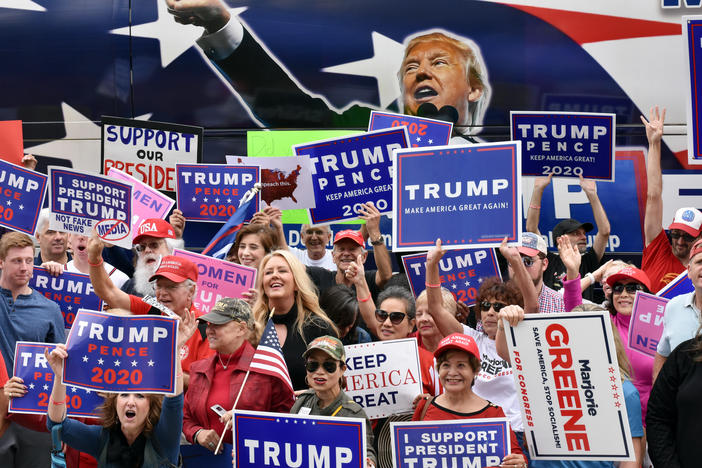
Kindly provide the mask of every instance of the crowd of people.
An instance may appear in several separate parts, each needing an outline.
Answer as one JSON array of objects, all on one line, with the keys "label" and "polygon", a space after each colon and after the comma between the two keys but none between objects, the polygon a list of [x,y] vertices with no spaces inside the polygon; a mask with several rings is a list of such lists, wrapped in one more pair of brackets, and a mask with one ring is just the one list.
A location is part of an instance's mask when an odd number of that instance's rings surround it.
[{"label": "crowd of people", "polygon": [[[231,409],[367,419],[366,467],[389,466],[387,439],[380,436],[388,421],[368,419],[362,407],[345,393],[346,345],[416,337],[420,364],[422,393],[415,396],[413,421],[500,418],[509,420],[511,449],[499,466],[521,468],[528,466],[595,467],[614,466],[611,462],[530,459],[520,401],[506,343],[505,322],[517,327],[526,314],[598,310],[610,313],[636,461],[619,463],[619,467],[693,467],[698,457],[694,426],[702,409],[695,396],[702,387],[702,339],[699,334],[702,303],[702,213],[694,207],[678,207],[672,224],[664,225],[660,156],[665,113],[655,109],[643,120],[649,144],[643,258],[640,266],[604,258],[611,228],[593,180],[579,180],[592,209],[594,224],[567,218],[550,229],[559,252],[550,252],[539,225],[541,198],[551,178],[537,178],[527,214],[526,229],[516,247],[503,242],[498,251],[508,266],[506,277],[482,277],[474,307],[468,307],[441,285],[440,264],[444,251],[440,238],[426,256],[425,290],[415,298],[404,273],[393,273],[391,257],[380,229],[380,212],[371,202],[360,206],[361,230],[342,230],[333,235],[328,226],[303,225],[300,233],[305,249],[288,247],[279,209],[267,207],[240,229],[225,260],[257,269],[256,285],[238,298],[222,298],[205,314],[196,307],[198,268],[189,260],[172,254],[174,248],[189,248],[182,240],[187,221],[176,208],[168,219],[145,219],[135,231],[131,253],[106,244],[97,236],[79,236],[49,229],[49,212],[40,214],[35,240],[24,234],[9,231],[0,238],[0,384],[0,465],[5,466],[47,466],[51,445],[50,431],[65,441],[67,467],[133,467],[180,466],[180,443],[194,444],[215,454],[222,452],[220,441],[232,444]],[[166,308],[179,317],[176,395],[165,397],[139,393],[107,394],[99,420],[66,417],[66,388],[59,379],[67,353],[63,318],[59,306],[29,286],[35,264],[58,276],[65,271],[88,274],[94,290],[112,314],[161,315]],[[409,44],[401,72],[405,112],[417,114],[419,85],[433,73],[424,62],[428,44],[437,44],[464,58],[471,68],[458,112],[464,125],[478,120],[489,88],[478,58],[434,33]],[[633,303],[637,291],[655,293],[686,270],[695,291],[672,299],[665,310],[664,329],[654,359],[627,348]],[[206,26],[205,42],[225,39],[207,53],[237,80],[236,61],[255,43],[249,32],[215,1],[212,8],[190,15],[186,1],[167,0],[176,21]],[[8,400],[26,395],[27,387],[20,377],[11,375],[18,340],[59,344],[45,356],[55,376],[45,416],[8,413]],[[257,345],[270,337],[270,319],[286,365],[290,383],[251,367]],[[377,269],[365,269],[370,250]]]}]

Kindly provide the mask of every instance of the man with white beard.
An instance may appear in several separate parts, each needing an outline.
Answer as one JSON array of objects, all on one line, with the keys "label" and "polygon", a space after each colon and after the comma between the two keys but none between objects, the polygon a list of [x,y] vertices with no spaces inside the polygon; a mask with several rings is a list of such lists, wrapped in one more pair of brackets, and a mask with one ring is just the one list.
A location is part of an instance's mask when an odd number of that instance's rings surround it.
[{"label": "man with white beard", "polygon": [[[156,271],[162,257],[172,254],[174,248],[184,248],[183,238],[178,238],[176,229],[167,221],[157,218],[151,218],[143,221],[137,230],[133,240],[134,249],[136,253],[137,259],[134,275],[120,289],[126,293],[140,297],[155,295],[154,284],[149,280]],[[170,221],[174,221],[172,216]]]}]

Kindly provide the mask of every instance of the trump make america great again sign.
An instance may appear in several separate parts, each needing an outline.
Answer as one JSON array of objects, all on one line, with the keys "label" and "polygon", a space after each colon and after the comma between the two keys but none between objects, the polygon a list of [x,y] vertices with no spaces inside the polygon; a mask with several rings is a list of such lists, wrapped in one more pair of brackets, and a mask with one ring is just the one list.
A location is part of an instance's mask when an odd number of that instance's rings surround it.
[{"label": "trump make america great again sign", "polygon": [[517,242],[521,236],[520,142],[504,142],[504,143],[463,146],[451,146],[397,150],[394,157],[393,204],[393,251],[426,250],[433,246],[437,238],[441,238],[446,249],[466,247],[498,247],[505,236],[509,242]]}]

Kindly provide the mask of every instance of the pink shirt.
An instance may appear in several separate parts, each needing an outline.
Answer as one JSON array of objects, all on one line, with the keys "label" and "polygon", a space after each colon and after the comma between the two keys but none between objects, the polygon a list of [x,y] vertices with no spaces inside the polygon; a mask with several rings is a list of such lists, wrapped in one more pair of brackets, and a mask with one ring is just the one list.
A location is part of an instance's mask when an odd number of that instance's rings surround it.
[{"label": "pink shirt", "polygon": [[645,422],[647,405],[652,385],[652,379],[653,357],[648,356],[628,348],[628,336],[629,324],[631,319],[630,315],[617,314],[613,317],[613,321],[619,332],[620,337],[625,348],[626,353],[631,365],[633,375],[631,377],[632,382],[639,392],[641,404],[641,413],[644,426]]}]

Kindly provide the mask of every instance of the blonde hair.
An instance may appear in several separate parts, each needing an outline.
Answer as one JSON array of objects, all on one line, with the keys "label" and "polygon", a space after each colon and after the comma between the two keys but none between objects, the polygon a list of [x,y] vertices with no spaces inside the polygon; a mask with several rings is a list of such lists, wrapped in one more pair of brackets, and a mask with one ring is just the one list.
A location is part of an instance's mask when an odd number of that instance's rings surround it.
[{"label": "blonde hair", "polygon": [[[472,89],[481,89],[482,93],[480,99],[470,104],[469,117],[470,115],[470,122],[458,122],[458,124],[469,125],[481,125],[490,98],[491,90],[488,80],[487,72],[478,45],[472,40],[465,38],[458,39],[443,32],[435,30],[414,37],[407,43],[402,63],[403,64],[408,55],[414,47],[420,44],[430,42],[442,42],[450,45],[456,48],[464,60],[464,66],[467,80]],[[400,86],[402,90],[403,69],[401,68],[398,73],[398,77],[400,80]]]},{"label": "blonde hair", "polygon": [[320,307],[315,287],[307,273],[304,265],[292,254],[287,250],[275,250],[264,257],[260,262],[256,283],[258,297],[253,307],[253,312],[256,324],[255,336],[254,341],[258,341],[267,322],[270,308],[268,299],[263,289],[263,272],[268,262],[276,256],[281,257],[285,260],[290,268],[297,290],[295,294],[295,303],[297,307],[298,315],[296,321],[296,327],[304,342],[307,343],[303,331],[304,327],[310,320],[317,318],[327,323],[338,336],[338,329],[334,323]]},{"label": "blonde hair", "polygon": [[[440,289],[442,297],[442,307],[452,314],[452,316],[455,316],[457,309],[457,304],[455,299],[452,293],[448,289],[441,287]],[[417,298],[415,302],[417,305],[421,302],[428,302],[427,293],[426,288]]]}]

